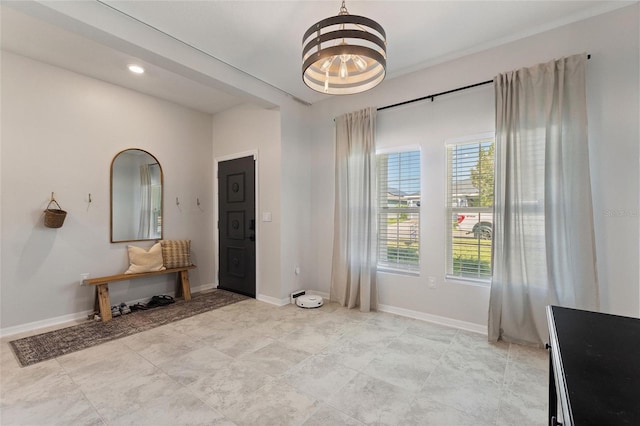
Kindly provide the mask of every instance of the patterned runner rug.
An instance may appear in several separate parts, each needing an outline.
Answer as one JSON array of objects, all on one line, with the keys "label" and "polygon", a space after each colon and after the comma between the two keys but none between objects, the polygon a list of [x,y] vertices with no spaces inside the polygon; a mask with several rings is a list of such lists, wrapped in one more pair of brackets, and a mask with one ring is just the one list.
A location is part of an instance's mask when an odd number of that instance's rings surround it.
[{"label": "patterned runner rug", "polygon": [[134,311],[129,314],[118,316],[107,322],[89,320],[81,324],[11,341],[10,345],[22,366],[27,366],[100,344],[183,319],[247,299],[249,297],[219,289],[193,294],[191,301],[187,302],[181,299],[170,305],[139,311]]}]

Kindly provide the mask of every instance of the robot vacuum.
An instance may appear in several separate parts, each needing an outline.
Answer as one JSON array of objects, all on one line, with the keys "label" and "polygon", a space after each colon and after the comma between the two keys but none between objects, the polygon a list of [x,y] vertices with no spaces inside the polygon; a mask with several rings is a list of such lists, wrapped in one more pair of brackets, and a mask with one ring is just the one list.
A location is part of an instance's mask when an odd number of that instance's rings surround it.
[{"label": "robot vacuum", "polygon": [[298,307],[305,308],[320,308],[323,304],[323,299],[321,296],[313,295],[305,295],[300,296],[296,298],[296,303]]}]

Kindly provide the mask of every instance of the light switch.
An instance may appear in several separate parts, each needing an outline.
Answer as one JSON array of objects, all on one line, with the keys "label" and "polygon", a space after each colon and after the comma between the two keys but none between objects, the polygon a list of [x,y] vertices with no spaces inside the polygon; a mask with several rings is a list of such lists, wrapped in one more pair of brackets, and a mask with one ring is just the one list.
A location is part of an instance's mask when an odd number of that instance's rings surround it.
[{"label": "light switch", "polygon": [[265,222],[271,222],[272,220],[272,213],[270,212],[263,212],[262,217],[262,221]]}]

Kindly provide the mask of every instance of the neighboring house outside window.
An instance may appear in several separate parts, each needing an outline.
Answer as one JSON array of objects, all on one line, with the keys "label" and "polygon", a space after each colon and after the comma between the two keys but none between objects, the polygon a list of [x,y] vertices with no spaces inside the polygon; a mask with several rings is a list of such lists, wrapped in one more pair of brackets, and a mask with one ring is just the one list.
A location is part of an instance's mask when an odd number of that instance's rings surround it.
[{"label": "neighboring house outside window", "polygon": [[378,269],[393,272],[418,274],[420,269],[420,215],[421,193],[420,179],[421,171],[419,150],[378,153],[377,158],[378,192]]},{"label": "neighboring house outside window", "polygon": [[482,281],[488,281],[491,277],[491,261],[493,230],[494,176],[494,134],[482,134],[447,142],[447,276],[458,278]]}]

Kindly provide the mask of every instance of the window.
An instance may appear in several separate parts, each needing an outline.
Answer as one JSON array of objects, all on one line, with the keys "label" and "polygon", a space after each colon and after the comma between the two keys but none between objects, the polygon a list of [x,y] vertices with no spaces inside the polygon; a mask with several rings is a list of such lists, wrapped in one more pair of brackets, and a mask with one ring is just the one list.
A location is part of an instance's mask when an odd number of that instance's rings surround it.
[{"label": "window", "polygon": [[378,192],[378,265],[379,269],[401,272],[419,273],[419,251],[421,187],[420,182],[420,150],[399,152],[383,153],[377,155]]},{"label": "window", "polygon": [[447,276],[478,280],[488,280],[491,276],[491,265],[493,226],[494,181],[494,136],[494,134],[468,138],[461,142],[447,143],[447,161],[448,165],[447,184]]}]

